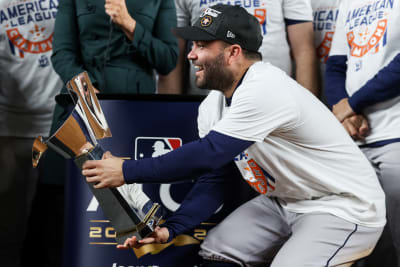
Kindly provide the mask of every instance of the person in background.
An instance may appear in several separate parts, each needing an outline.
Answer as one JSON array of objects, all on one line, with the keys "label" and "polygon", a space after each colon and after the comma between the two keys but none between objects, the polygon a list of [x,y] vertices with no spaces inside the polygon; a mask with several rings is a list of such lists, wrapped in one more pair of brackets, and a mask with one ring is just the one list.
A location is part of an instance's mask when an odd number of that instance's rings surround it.
[{"label": "person in background", "polygon": [[[387,220],[387,226],[395,248],[397,257],[397,266],[400,266],[400,233],[399,229],[400,221],[400,129],[400,48],[398,44],[400,37],[398,26],[400,22],[400,3],[396,1],[382,1],[342,0],[340,5],[336,28],[327,64],[325,83],[327,102],[338,120],[357,143],[375,169],[386,196]],[[380,265],[387,255],[380,255]],[[396,266],[393,262],[391,266]]]},{"label": "person in background", "polygon": [[324,80],[326,65],[328,58],[336,25],[336,21],[338,16],[340,0],[311,0],[311,4],[313,11],[314,42],[316,50],[318,61],[319,73],[318,82],[319,80],[318,88],[320,88],[320,98],[322,102],[326,103],[326,100],[324,90]]},{"label": "person in background", "polygon": [[52,60],[55,70],[66,84],[74,76],[82,72],[87,71],[94,86],[102,93],[154,93],[156,89],[155,80],[153,76],[153,68],[159,73],[165,75],[175,68],[178,50],[177,41],[170,31],[176,24],[175,6],[172,0],[159,1],[134,1],[116,0],[96,1],[91,2],[74,0],[74,1],[61,0],[55,28]]},{"label": "person in background", "polygon": [[[224,4],[240,5],[257,18],[264,38],[260,50],[264,62],[269,62],[285,71],[287,74],[291,75],[293,68],[295,71],[294,76],[297,81],[306,88],[310,90],[314,95],[319,96],[319,91],[317,81],[317,62],[313,43],[312,14],[311,6],[308,0],[290,0],[270,1],[266,0],[254,1],[234,1],[222,0],[217,3]],[[186,55],[190,49],[190,43],[179,37],[179,56],[177,66],[168,76],[160,76],[160,81],[162,81],[164,88],[179,88],[181,92],[192,94],[199,94],[204,95],[208,93],[208,90],[198,88],[195,84],[195,69],[192,63],[187,61]],[[177,11],[178,27],[193,25],[198,18],[209,6],[214,5],[216,1],[186,0],[175,0]],[[292,63],[291,56],[295,64],[292,68]]]},{"label": "person in background", "polygon": [[15,267],[21,266],[22,259],[23,243],[26,236],[28,221],[36,192],[39,174],[39,170],[32,167],[31,151],[34,139],[39,135],[48,136],[52,119],[52,114],[55,103],[54,97],[62,87],[62,82],[54,71],[50,60],[55,18],[57,11],[56,1],[42,0],[38,6],[38,1],[32,0],[24,1],[0,1],[0,211],[1,215],[0,226],[0,257],[2,266]]},{"label": "person in background", "polygon": [[[327,101],[325,96],[324,81],[326,69],[326,64],[329,54],[336,26],[336,22],[339,12],[339,8],[340,0],[330,0],[326,1],[316,0],[311,0],[311,4],[313,9],[315,46],[317,51],[317,56],[319,60],[319,77],[321,92],[321,100],[327,105]],[[394,250],[389,232],[386,227],[373,253],[369,256],[355,263],[353,267],[373,267],[378,265],[382,267],[392,267],[396,261]],[[381,257],[384,253],[385,257]]]}]

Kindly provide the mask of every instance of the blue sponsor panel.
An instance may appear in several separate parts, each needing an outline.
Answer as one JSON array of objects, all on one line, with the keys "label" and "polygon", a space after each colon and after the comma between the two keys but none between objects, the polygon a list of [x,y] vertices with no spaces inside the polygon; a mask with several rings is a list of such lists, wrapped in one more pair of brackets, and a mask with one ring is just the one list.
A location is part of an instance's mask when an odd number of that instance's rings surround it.
[{"label": "blue sponsor panel", "polygon": [[[224,204],[222,208],[210,219],[189,232],[178,236],[168,244],[162,244],[146,245],[141,248],[123,251],[116,249],[115,233],[79,171],[74,164],[71,164],[71,174],[66,184],[66,218],[64,262],[64,266],[73,267],[84,267],[91,266],[102,267],[157,266],[161,267],[198,266],[201,260],[198,254],[199,246],[209,230],[239,204],[238,196],[232,195],[234,200]],[[146,97],[138,101],[135,97],[130,100],[103,99],[100,95],[100,102],[113,136],[100,141],[103,148],[110,151],[117,156],[138,159],[158,156],[177,148],[186,143],[198,138],[197,131],[197,111],[201,98],[187,98],[183,101],[181,97],[169,97],[165,99],[160,96]],[[170,213],[176,210],[192,186],[194,182],[170,184],[149,184],[143,185],[143,189],[154,201],[159,203]],[[246,185],[237,177],[229,190],[236,191],[235,187]],[[243,190],[239,195],[247,197]]]}]

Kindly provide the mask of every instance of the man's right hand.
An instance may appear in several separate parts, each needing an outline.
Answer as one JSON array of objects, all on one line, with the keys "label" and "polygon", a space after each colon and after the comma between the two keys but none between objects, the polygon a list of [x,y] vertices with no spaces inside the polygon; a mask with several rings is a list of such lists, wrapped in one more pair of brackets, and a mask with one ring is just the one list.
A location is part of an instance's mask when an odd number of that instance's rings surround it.
[{"label": "man's right hand", "polygon": [[120,158],[115,157],[109,152],[105,152],[103,156],[102,160],[90,160],[86,161],[83,165],[82,175],[86,177],[86,181],[89,183],[93,183],[93,187],[97,189],[103,188],[114,187],[122,186],[125,182],[123,175],[123,167],[122,167],[124,160]]}]

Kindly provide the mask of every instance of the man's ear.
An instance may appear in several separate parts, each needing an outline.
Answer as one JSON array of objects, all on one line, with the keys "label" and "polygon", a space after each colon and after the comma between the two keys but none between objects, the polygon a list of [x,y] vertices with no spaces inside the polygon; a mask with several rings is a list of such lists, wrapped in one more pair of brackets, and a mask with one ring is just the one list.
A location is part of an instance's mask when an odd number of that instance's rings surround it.
[{"label": "man's ear", "polygon": [[242,47],[241,49],[240,45],[234,44],[228,48],[229,55],[228,56],[228,64],[231,64],[238,59],[239,56],[242,52]]}]

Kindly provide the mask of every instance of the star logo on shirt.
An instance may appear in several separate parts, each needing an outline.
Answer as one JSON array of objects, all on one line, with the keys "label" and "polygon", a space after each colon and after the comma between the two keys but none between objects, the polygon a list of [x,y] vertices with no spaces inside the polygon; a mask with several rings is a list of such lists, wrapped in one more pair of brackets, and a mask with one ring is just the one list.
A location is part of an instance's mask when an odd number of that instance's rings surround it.
[{"label": "star logo on shirt", "polygon": [[211,25],[212,21],[212,17],[210,16],[205,16],[201,19],[201,22],[200,23],[202,27],[207,27]]}]

